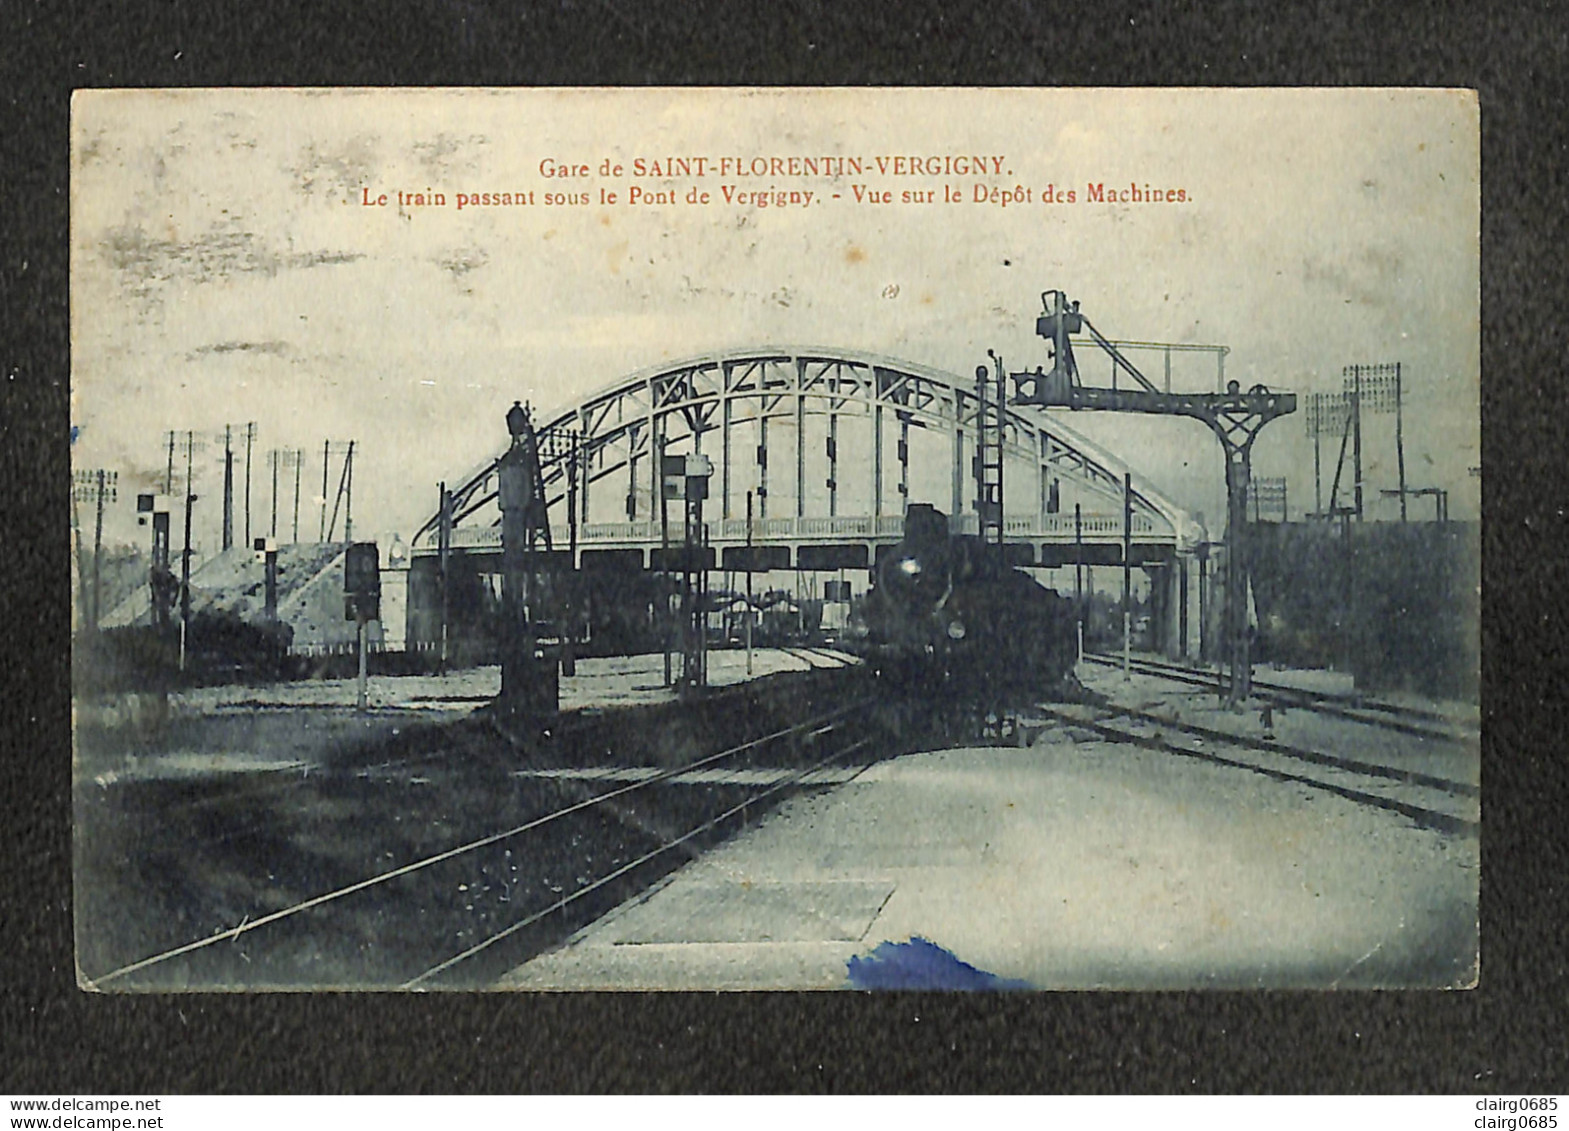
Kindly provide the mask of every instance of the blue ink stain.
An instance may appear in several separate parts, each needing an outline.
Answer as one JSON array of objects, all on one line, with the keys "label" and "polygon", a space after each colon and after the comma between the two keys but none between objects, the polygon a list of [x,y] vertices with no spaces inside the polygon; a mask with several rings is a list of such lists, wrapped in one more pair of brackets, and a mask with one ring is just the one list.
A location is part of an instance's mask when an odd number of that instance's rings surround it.
[{"label": "blue ink stain", "polygon": [[81,430],[81,426],[72,424],[70,427],[70,441],[73,446],[79,436]]},{"label": "blue ink stain", "polygon": [[882,942],[868,957],[854,956],[847,961],[850,988],[861,990],[949,990],[972,991],[1031,989],[1030,984],[1021,980],[1001,978],[960,960],[955,954],[921,937],[913,937],[906,943]]}]

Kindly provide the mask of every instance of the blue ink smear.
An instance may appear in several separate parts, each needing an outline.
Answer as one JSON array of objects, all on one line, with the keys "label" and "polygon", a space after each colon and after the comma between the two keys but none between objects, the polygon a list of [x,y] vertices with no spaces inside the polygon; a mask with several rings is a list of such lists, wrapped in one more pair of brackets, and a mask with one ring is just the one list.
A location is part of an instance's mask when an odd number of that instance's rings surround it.
[{"label": "blue ink smear", "polygon": [[70,441],[73,446],[79,436],[81,430],[81,426],[72,424],[70,427]]},{"label": "blue ink smear", "polygon": [[1022,980],[1001,978],[964,962],[951,952],[921,937],[913,937],[906,943],[882,942],[868,957],[852,956],[847,963],[850,988],[861,990],[939,990],[972,991],[1018,990],[1033,988]]}]

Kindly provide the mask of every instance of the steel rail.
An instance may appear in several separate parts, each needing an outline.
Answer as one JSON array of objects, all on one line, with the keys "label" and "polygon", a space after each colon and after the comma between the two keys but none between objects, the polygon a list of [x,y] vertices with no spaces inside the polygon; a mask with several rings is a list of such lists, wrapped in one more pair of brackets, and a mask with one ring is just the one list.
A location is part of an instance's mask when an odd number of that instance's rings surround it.
[{"label": "steel rail", "polygon": [[[1316,692],[1253,679],[1252,688],[1268,693],[1262,696],[1276,703],[1308,710],[1418,737],[1459,744],[1475,742],[1475,734],[1455,733],[1474,729],[1474,724],[1433,711],[1347,696],[1332,692]],[[1134,670],[1188,685],[1213,690],[1222,690],[1215,679],[1189,670],[1144,659],[1133,659],[1130,665]],[[1105,666],[1121,666],[1121,658],[1087,652],[1084,659]],[[1456,729],[1448,731],[1401,721],[1401,716],[1446,724]],[[1378,717],[1378,713],[1394,717]]]},{"label": "steel rail", "polygon": [[248,918],[236,926],[144,958],[88,980],[88,986],[93,987],[177,957],[183,956],[334,901],[514,837],[564,817],[764,744],[817,727],[850,714],[871,700],[863,700],[818,717],[697,759],[683,766],[671,767],[646,780],[627,784],[572,804],[506,830],[485,836],[422,859],[377,874],[349,885],[312,897],[253,920]]},{"label": "steel rail", "polygon": [[428,969],[399,987],[405,990],[418,989],[421,984],[479,953],[500,941],[566,907],[575,901],[605,886],[664,853],[683,844],[775,793],[799,783],[810,774],[868,744],[870,739],[861,739],[748,798],[681,835],[647,852],[587,885],[489,936],[480,942]]},{"label": "steel rail", "polygon": [[1130,708],[1108,705],[1103,709],[1113,716],[1119,716],[1175,730],[1211,741],[1239,744],[1293,759],[1437,790],[1457,796],[1480,797],[1480,789],[1474,785],[1413,770],[1407,770],[1384,763],[1372,763],[1321,752],[1267,738],[1239,735]]},{"label": "steel rail", "polygon": [[[1420,826],[1451,835],[1478,835],[1480,823],[1463,817],[1327,781],[1205,751],[1191,750],[1159,738],[1139,734],[1044,707],[1036,707],[1040,713],[1065,724],[1090,730],[1116,742],[1246,770],[1278,781],[1294,783],[1337,795],[1357,803],[1398,813]],[[1224,741],[1241,748],[1255,747],[1248,739],[1228,736]]]}]

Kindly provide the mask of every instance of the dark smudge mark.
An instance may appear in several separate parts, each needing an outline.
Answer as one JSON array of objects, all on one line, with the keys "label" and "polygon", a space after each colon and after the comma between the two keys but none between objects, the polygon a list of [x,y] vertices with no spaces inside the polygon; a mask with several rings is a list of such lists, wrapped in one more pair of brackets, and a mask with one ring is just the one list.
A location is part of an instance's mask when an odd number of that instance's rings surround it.
[{"label": "dark smudge mark", "polygon": [[347,264],[363,257],[361,253],[322,250],[305,252],[277,251],[252,232],[240,230],[232,220],[188,241],[155,238],[139,225],[128,224],[110,231],[100,243],[111,265],[129,278],[132,290],[145,295],[164,283],[176,280],[205,283],[241,274],[260,273],[272,276],[283,270]]},{"label": "dark smudge mark", "polygon": [[1314,256],[1307,257],[1303,262],[1302,279],[1309,287],[1324,290],[1346,302],[1378,306],[1388,302],[1393,288],[1400,283],[1403,270],[1403,258],[1396,249],[1378,246],[1370,246],[1340,260],[1327,260]]},{"label": "dark smudge mark", "polygon": [[200,347],[189,356],[193,358],[204,355],[223,354],[242,352],[267,354],[281,356],[288,352],[288,345],[280,340],[258,342],[238,341],[223,342]]},{"label": "dark smudge mark", "polygon": [[306,194],[314,194],[319,190],[356,198],[361,187],[376,180],[376,138],[361,135],[351,138],[341,146],[331,149],[320,149],[313,143],[302,149],[295,163],[285,169],[295,178],[299,190]]},{"label": "dark smudge mark", "polygon": [[85,166],[101,159],[105,154],[106,131],[98,130],[81,147],[77,155],[78,164]]},{"label": "dark smudge mark", "polygon": [[482,248],[472,247],[448,251],[438,255],[433,260],[437,266],[450,273],[456,281],[461,283],[465,275],[485,265],[488,261],[488,255]]},{"label": "dark smudge mark", "polygon": [[474,151],[488,144],[488,139],[482,135],[475,134],[462,137],[441,133],[430,140],[414,143],[413,148],[414,155],[431,178],[444,179],[458,172],[476,172],[478,164]]}]

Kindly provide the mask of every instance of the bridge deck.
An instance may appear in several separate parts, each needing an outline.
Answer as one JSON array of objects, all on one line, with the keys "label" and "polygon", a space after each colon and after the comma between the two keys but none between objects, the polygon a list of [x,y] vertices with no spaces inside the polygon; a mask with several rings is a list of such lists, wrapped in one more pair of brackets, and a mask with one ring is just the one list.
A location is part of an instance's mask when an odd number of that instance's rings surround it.
[{"label": "bridge deck", "polygon": [[[746,519],[717,520],[706,525],[715,568],[746,568],[748,546],[772,568],[865,568],[875,557],[878,548],[895,544],[903,537],[903,516],[840,516],[762,518],[752,521],[749,538]],[[1074,559],[1073,547],[1081,538],[1085,548],[1084,561],[1090,564],[1119,563],[1124,523],[1119,515],[1084,515],[1077,530],[1073,515],[1007,518],[1004,533],[1018,564],[1065,565]],[[685,523],[672,516],[667,533],[660,523],[647,521],[585,524],[576,532],[580,559],[589,561],[608,552],[624,559],[634,552],[645,564],[667,544],[679,547],[685,542]],[[1137,514],[1132,523],[1135,562],[1169,559],[1179,547],[1174,533]],[[500,526],[470,526],[452,530],[450,546],[466,554],[500,554]],[[969,513],[949,522],[956,534],[978,534],[978,516]],[[439,542],[434,531],[415,545],[414,557],[437,555]],[[569,543],[569,530],[552,528],[552,543],[560,553]]]}]

